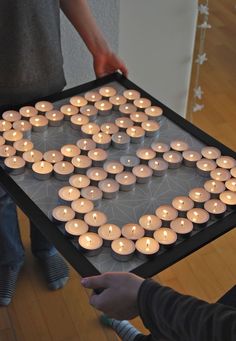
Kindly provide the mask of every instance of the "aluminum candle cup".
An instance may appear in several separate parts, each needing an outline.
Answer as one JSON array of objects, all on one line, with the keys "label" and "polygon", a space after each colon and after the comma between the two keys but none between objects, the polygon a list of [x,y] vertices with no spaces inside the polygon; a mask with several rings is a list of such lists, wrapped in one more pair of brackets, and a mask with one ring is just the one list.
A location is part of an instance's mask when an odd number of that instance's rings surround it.
[{"label": "aluminum candle cup", "polygon": [[3,159],[7,157],[14,156],[16,153],[16,151],[14,147],[7,145],[4,145],[0,146],[0,159]]},{"label": "aluminum candle cup", "polygon": [[105,162],[103,166],[104,170],[107,172],[109,177],[114,178],[115,178],[116,174],[123,172],[124,168],[124,167],[119,161],[113,160],[109,160]]},{"label": "aluminum candle cup", "polygon": [[62,206],[57,206],[57,207],[53,209],[52,214],[53,220],[58,224],[63,224],[75,218],[75,213],[71,208],[67,206],[61,205]]},{"label": "aluminum candle cup", "polygon": [[96,146],[97,148],[106,149],[104,150],[109,149],[109,148],[111,144],[111,136],[106,134],[107,133],[100,132],[100,133],[93,135],[92,139],[96,144]]},{"label": "aluminum candle cup", "polygon": [[93,104],[94,103],[101,100],[102,98],[102,96],[96,91],[88,91],[87,93],[86,91],[84,98],[85,96],[85,98],[88,102]]},{"label": "aluminum candle cup", "polygon": [[98,231],[98,235],[103,239],[103,246],[109,247],[110,246],[111,246],[112,241],[117,239],[120,238],[121,234],[121,230],[117,225],[108,223],[99,227]]},{"label": "aluminum candle cup", "polygon": [[178,211],[173,207],[169,205],[161,205],[156,209],[155,213],[162,221],[162,226],[170,226],[170,222],[175,219],[176,219],[178,215]]},{"label": "aluminum candle cup", "polygon": [[83,107],[80,110],[81,114],[82,114],[89,119],[90,122],[92,122],[96,120],[98,112],[98,109],[96,108],[92,105],[87,105]]},{"label": "aluminum candle cup", "polygon": [[189,193],[189,197],[194,201],[195,207],[203,207],[204,203],[210,199],[210,193],[203,188],[199,187],[195,187],[197,188],[193,188]]},{"label": "aluminum candle cup", "polygon": [[165,247],[170,247],[174,245],[177,239],[177,235],[175,231],[169,228],[167,228],[163,227],[165,228],[160,228],[154,232],[154,238],[157,242]]},{"label": "aluminum candle cup", "polygon": [[13,123],[13,129],[20,131],[23,135],[23,138],[30,138],[31,134],[32,126],[28,121],[24,120],[20,120]]},{"label": "aluminum candle cup", "polygon": [[149,161],[148,162],[148,166],[152,169],[153,173],[153,176],[163,176],[165,175],[168,168],[168,163],[161,158],[155,158]]},{"label": "aluminum candle cup", "polygon": [[136,180],[136,176],[133,174],[129,172],[124,172],[120,173],[115,176],[115,180],[119,183],[121,192],[122,191],[131,191],[135,186]]},{"label": "aluminum candle cup", "polygon": [[86,106],[88,102],[84,97],[80,96],[74,96],[70,98],[70,103],[74,106],[80,108]]},{"label": "aluminum candle cup", "polygon": [[95,123],[91,122],[90,122],[86,124],[81,127],[81,130],[85,138],[90,138],[94,135],[99,133],[100,129],[100,126]]},{"label": "aluminum candle cup", "polygon": [[88,117],[81,114],[78,114],[71,116],[70,120],[71,122],[71,127],[76,130],[81,130],[81,127],[86,124],[88,124],[89,120],[89,118]]},{"label": "aluminum candle cup", "polygon": [[171,141],[170,146],[172,149],[173,150],[180,152],[183,152],[189,149],[189,147],[188,143],[184,142],[186,141],[178,140],[173,140],[175,141]]},{"label": "aluminum candle cup", "polygon": [[155,231],[159,228],[161,227],[162,223],[160,218],[155,215],[145,215],[140,217],[139,222],[140,226],[144,228],[145,234],[145,236],[152,237],[154,232]]},{"label": "aluminum candle cup", "polygon": [[145,109],[145,113],[147,114],[149,118],[155,120],[160,121],[160,120],[162,116],[163,112],[162,108],[161,108],[157,106],[151,106]]},{"label": "aluminum candle cup", "polygon": [[102,212],[98,211],[92,211],[90,212],[85,214],[84,219],[85,223],[86,222],[89,227],[89,231],[92,232],[97,232],[99,226],[106,224],[107,220],[107,216]]},{"label": "aluminum candle cup", "polygon": [[156,254],[159,250],[160,247],[158,242],[153,238],[147,237],[143,237],[136,241],[135,245],[137,252],[136,252],[138,257],[141,259],[145,260]]},{"label": "aluminum candle cup", "polygon": [[120,161],[126,171],[132,171],[132,168],[140,164],[140,159],[135,156],[131,155],[123,155],[122,157],[121,155]]},{"label": "aluminum candle cup", "polygon": [[207,159],[203,158],[204,159],[198,160],[196,164],[198,172],[201,176],[207,177],[211,174],[209,173],[216,168],[216,164],[214,160]]},{"label": "aluminum candle cup", "polygon": [[179,196],[175,198],[174,198],[172,202],[172,206],[178,211],[178,215],[181,217],[186,217],[187,211],[188,211],[194,207],[194,203],[193,200],[186,196]]},{"label": "aluminum candle cup", "polygon": [[192,223],[197,225],[203,227],[206,225],[210,218],[209,213],[205,210],[201,208],[194,208],[187,212],[187,217]]},{"label": "aluminum candle cup", "polygon": [[151,144],[151,148],[157,153],[157,156],[162,156],[162,155],[170,150],[170,146],[167,144],[162,142],[156,141]]},{"label": "aluminum candle cup", "polygon": [[233,191],[231,192],[236,192],[236,178],[232,178],[228,180],[227,180],[225,184],[225,186],[227,189],[228,190]]},{"label": "aluminum candle cup", "polygon": [[168,151],[170,152],[165,152],[163,155],[163,159],[168,163],[168,167],[171,169],[175,169],[180,167],[182,163],[183,158],[180,152],[174,151]]},{"label": "aluminum candle cup", "polygon": [[19,109],[19,113],[20,113],[23,119],[29,120],[29,118],[37,115],[38,114],[38,110],[35,107],[31,106],[24,106]]},{"label": "aluminum candle cup", "polygon": [[99,101],[94,104],[96,109],[98,110],[98,114],[101,116],[107,116],[111,114],[112,106],[112,105],[109,101],[105,100],[100,100],[102,101]]},{"label": "aluminum candle cup", "polygon": [[223,217],[226,211],[226,206],[224,203],[217,199],[212,199],[204,203],[204,208],[210,215],[211,219],[215,218],[213,217],[221,218]]},{"label": "aluminum candle cup", "polygon": [[21,115],[18,111],[12,110],[7,110],[9,111],[5,111],[2,115],[2,117],[4,120],[12,123],[21,119]]},{"label": "aluminum candle cup", "polygon": [[[0,132],[4,132],[10,130],[12,127],[12,123],[4,120],[0,120]],[[16,130],[18,129],[13,128]]]},{"label": "aluminum candle cup", "polygon": [[138,98],[140,99],[135,99],[133,103],[134,103],[134,104],[138,109],[139,110],[144,110],[149,107],[151,106],[151,101],[149,99],[145,98]]},{"label": "aluminum candle cup", "polygon": [[11,145],[15,144],[13,143],[20,140],[23,138],[23,134],[19,131],[12,129],[11,130],[5,131],[3,134],[3,138],[5,139],[5,143]]},{"label": "aluminum candle cup", "polygon": [[75,219],[68,221],[65,225],[65,230],[67,234],[68,235],[74,237],[80,236],[81,235],[87,232],[88,232],[88,226],[83,220],[79,219]]},{"label": "aluminum candle cup", "polygon": [[137,108],[135,107],[136,106],[130,103],[125,103],[127,104],[120,105],[119,108],[119,112],[123,114],[124,116],[128,116],[133,113],[137,111]]},{"label": "aluminum candle cup", "polygon": [[133,102],[135,100],[140,98],[140,92],[136,91],[138,90],[129,89],[127,91],[126,89],[123,93],[123,95],[129,102]]},{"label": "aluminum candle cup", "polygon": [[53,104],[48,101],[40,101],[35,104],[35,108],[37,109],[39,113],[44,114],[49,111],[53,110]]},{"label": "aluminum candle cup", "polygon": [[229,191],[225,191],[221,193],[219,197],[221,201],[225,204],[230,208],[230,207],[233,208],[236,206],[236,192]]},{"label": "aluminum candle cup", "polygon": [[60,111],[56,110],[54,110],[47,112],[45,115],[45,116],[48,120],[49,124],[49,126],[54,127],[56,127],[61,126],[64,118],[64,114]]},{"label": "aluminum candle cup", "polygon": [[128,148],[130,143],[130,138],[126,133],[122,132],[115,133],[117,134],[112,135],[112,143],[113,147],[117,149],[124,150]]},{"label": "aluminum candle cup", "polygon": [[74,170],[74,166],[69,162],[65,161],[63,161],[55,163],[53,167],[54,171],[54,175],[56,179],[63,181],[69,180],[69,177],[73,174]]},{"label": "aluminum candle cup", "polygon": [[184,150],[182,154],[183,158],[183,164],[187,167],[195,167],[197,162],[198,161],[202,158],[201,154],[196,151],[188,150],[185,151]]},{"label": "aluminum candle cup", "polygon": [[125,132],[127,128],[128,128],[134,125],[134,123],[130,118],[126,117],[120,117],[115,120],[115,123],[119,129],[121,131]]},{"label": "aluminum candle cup", "polygon": [[175,220],[171,221],[170,226],[170,228],[178,234],[184,237],[188,237],[191,233],[193,229],[193,223],[189,220],[185,218],[176,218]]},{"label": "aluminum candle cup", "polygon": [[88,153],[88,156],[92,161],[93,166],[98,167],[103,165],[108,156],[108,153],[104,150],[100,148],[96,148],[92,150],[91,149]]},{"label": "aluminum candle cup", "polygon": [[26,166],[30,168],[32,168],[33,163],[35,163],[41,161],[43,158],[43,154],[39,151],[35,149],[32,149],[32,150],[24,152],[22,156],[23,158],[26,162]]},{"label": "aluminum candle cup", "polygon": [[23,153],[28,151],[32,150],[34,146],[32,142],[30,140],[26,139],[24,139],[14,142],[13,146],[16,150],[17,155],[22,156]]},{"label": "aluminum candle cup", "polygon": [[202,148],[201,153],[204,158],[212,160],[219,158],[221,156],[221,152],[218,148],[209,146],[205,146],[207,147]]},{"label": "aluminum candle cup", "polygon": [[60,200],[61,204],[69,204],[69,205],[74,201],[78,199],[79,199],[80,195],[80,191],[78,189],[71,186],[65,186],[61,188],[60,189],[58,192],[58,196]]},{"label": "aluminum candle cup", "polygon": [[71,206],[76,215],[77,218],[83,218],[86,213],[90,212],[94,209],[94,205],[92,201],[89,200],[84,198],[80,198],[72,202]]},{"label": "aluminum candle cup", "polygon": [[120,95],[117,95],[110,97],[109,100],[112,105],[113,105],[113,109],[116,110],[118,110],[120,105],[124,104],[128,101],[127,100],[124,96]]},{"label": "aluminum candle cup", "polygon": [[143,237],[145,233],[144,228],[139,225],[140,224],[129,223],[124,225],[121,230],[122,236],[130,240],[136,241],[137,240]]},{"label": "aluminum candle cup", "polygon": [[89,153],[87,152],[96,148],[96,143],[91,139],[82,139],[78,140],[76,144],[80,149],[82,154],[86,154]]},{"label": "aluminum candle cup", "polygon": [[102,248],[102,242],[103,244],[102,238],[95,233],[91,232],[86,232],[88,233],[85,233],[80,236],[79,237],[78,241],[80,249],[89,257],[98,255],[101,252]]},{"label": "aluminum candle cup", "polygon": [[145,113],[141,112],[135,112],[130,115],[130,119],[134,122],[135,125],[139,125],[139,126],[144,122],[148,120],[148,116]]},{"label": "aluminum candle cup", "polygon": [[92,161],[88,156],[84,155],[79,155],[74,157],[71,162],[72,164],[75,168],[75,173],[86,174],[87,170],[91,167],[92,163]]},{"label": "aluminum candle cup", "polygon": [[81,191],[81,196],[84,198],[89,200],[93,202],[94,206],[98,206],[101,200],[103,195],[102,191],[98,188],[94,186],[89,186],[85,188],[82,188]]},{"label": "aluminum candle cup", "polygon": [[222,181],[226,181],[230,179],[231,175],[229,170],[221,168],[217,168],[213,170],[210,173],[210,175],[213,180]]},{"label": "aluminum candle cup", "polygon": [[111,122],[106,122],[108,123],[103,123],[101,126],[101,131],[106,134],[112,135],[118,132],[119,130],[119,129],[116,124],[115,124]]},{"label": "aluminum candle cup", "polygon": [[62,153],[56,150],[50,150],[46,152],[43,155],[43,159],[48,162],[54,164],[63,160],[64,157],[63,157]]},{"label": "aluminum candle cup", "polygon": [[87,170],[86,174],[90,180],[92,185],[97,185],[99,181],[105,180],[107,177],[107,173],[103,168],[99,167],[92,167]]},{"label": "aluminum candle cup", "polygon": [[79,189],[87,187],[90,185],[90,179],[85,175],[77,174],[79,175],[72,175],[69,179],[69,181],[70,185],[74,187]]},{"label": "aluminum candle cup", "polygon": [[6,168],[7,172],[8,172],[12,175],[18,175],[24,173],[25,167],[25,163],[24,159],[18,156],[10,156],[12,157],[8,157],[4,160],[4,164]]},{"label": "aluminum candle cup", "polygon": [[135,251],[135,245],[133,241],[125,238],[120,238],[115,240],[111,242],[112,255],[116,260],[121,261],[127,261],[131,260]]},{"label": "aluminum candle cup", "polygon": [[216,162],[217,166],[225,169],[230,169],[235,167],[236,165],[236,160],[233,158],[229,156],[222,156],[216,160]]},{"label": "aluminum candle cup", "polygon": [[40,162],[35,162],[32,166],[33,174],[36,179],[41,180],[48,180],[50,177],[53,171],[53,167],[51,163],[44,161],[38,161]]},{"label": "aluminum candle cup", "polygon": [[151,149],[152,148],[143,147],[142,148],[138,148],[136,152],[136,156],[141,160],[141,163],[143,163],[147,164],[149,160],[151,160],[155,158],[156,156],[156,152]]},{"label": "aluminum candle cup", "polygon": [[135,166],[132,170],[132,172],[136,177],[137,184],[138,183],[143,183],[141,184],[147,183],[151,180],[153,172],[151,168],[146,165],[137,165],[139,166]]},{"label": "aluminum candle cup", "polygon": [[214,180],[209,180],[205,182],[204,186],[205,190],[206,190],[211,194],[211,198],[217,198],[221,192],[225,191],[225,186],[223,182]]},{"label": "aluminum candle cup", "polygon": [[35,132],[45,132],[47,130],[48,126],[48,120],[45,116],[41,115],[36,115],[38,116],[30,117],[29,121],[32,126],[32,130]]},{"label": "aluminum candle cup", "polygon": [[66,120],[70,120],[71,116],[75,115],[79,113],[79,109],[76,107],[72,105],[68,104],[61,106],[60,110],[64,115],[64,119]]},{"label": "aluminum candle cup", "polygon": [[70,144],[68,144],[61,147],[61,153],[66,161],[71,161],[73,157],[80,155],[80,150],[76,145]]},{"label": "aluminum candle cup", "polygon": [[107,179],[103,180],[98,183],[98,187],[103,193],[103,198],[106,199],[112,199],[116,198],[117,195],[119,191],[119,185],[116,180],[110,179]]},{"label": "aluminum candle cup", "polygon": [[145,132],[143,128],[138,126],[134,126],[127,128],[126,132],[129,137],[130,135],[131,143],[142,143],[144,140]]},{"label": "aluminum candle cup", "polygon": [[144,130],[145,132],[145,136],[150,137],[152,137],[158,134],[159,132],[160,126],[158,122],[150,120],[147,121],[142,123],[141,126]]},{"label": "aluminum candle cup", "polygon": [[103,86],[105,87],[101,87],[99,90],[99,94],[102,95],[103,98],[108,98],[116,95],[117,92],[116,89],[110,86]]}]

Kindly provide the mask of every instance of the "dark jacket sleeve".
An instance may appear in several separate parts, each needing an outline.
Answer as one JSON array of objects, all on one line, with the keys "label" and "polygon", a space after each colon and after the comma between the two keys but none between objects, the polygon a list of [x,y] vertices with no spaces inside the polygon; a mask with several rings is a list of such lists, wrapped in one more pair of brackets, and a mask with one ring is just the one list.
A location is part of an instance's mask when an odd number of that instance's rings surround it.
[{"label": "dark jacket sleeve", "polygon": [[162,286],[152,280],[145,280],[141,286],[138,295],[138,301],[139,313],[145,326],[151,333],[154,339],[159,339],[161,336],[169,340],[178,341],[236,341],[236,309],[229,306],[217,303],[211,304],[193,297],[180,294],[170,288]]}]

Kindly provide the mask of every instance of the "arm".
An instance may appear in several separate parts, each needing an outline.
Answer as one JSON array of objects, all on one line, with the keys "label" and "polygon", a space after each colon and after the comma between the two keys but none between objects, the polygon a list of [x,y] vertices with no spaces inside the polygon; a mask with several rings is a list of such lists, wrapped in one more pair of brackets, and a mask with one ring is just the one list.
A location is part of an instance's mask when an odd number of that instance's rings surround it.
[{"label": "arm", "polygon": [[91,53],[93,57],[94,66],[94,70],[97,77],[100,77],[119,70],[127,76],[127,70],[124,64],[110,49],[105,40],[101,31],[97,25],[86,0],[60,0],[60,5],[62,10],[72,24],[80,35],[85,43],[88,49]]}]

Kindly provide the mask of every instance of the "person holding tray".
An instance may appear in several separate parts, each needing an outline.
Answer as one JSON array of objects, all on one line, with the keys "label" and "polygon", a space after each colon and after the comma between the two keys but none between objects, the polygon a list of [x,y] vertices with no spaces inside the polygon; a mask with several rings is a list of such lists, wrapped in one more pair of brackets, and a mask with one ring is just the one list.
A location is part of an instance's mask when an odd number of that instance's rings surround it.
[{"label": "person holding tray", "polygon": [[[97,25],[86,0],[3,0],[0,5],[0,39],[1,43],[0,64],[0,106],[20,105],[37,99],[46,96],[60,92],[66,84],[64,75],[60,36],[60,7],[84,41],[93,58],[93,65],[96,76],[100,77],[119,70],[126,75],[127,70],[124,64],[110,49]],[[8,194],[0,186],[0,305],[8,305],[11,301],[18,275],[24,261],[24,250],[20,236],[17,219],[16,206]],[[53,290],[63,287],[68,279],[68,267],[52,244],[44,238],[40,231],[31,224],[31,244],[32,252],[41,262],[49,288]]]},{"label": "person holding tray", "polygon": [[[150,279],[144,279],[131,273],[106,273],[99,276],[84,278],[80,281],[85,288],[90,288],[95,290],[90,299],[90,304],[107,315],[102,315],[102,322],[114,329],[123,341],[153,341],[157,340],[162,341],[221,341],[223,340],[232,341],[236,340],[236,286],[234,287],[215,304],[210,304],[194,297],[180,294],[168,287],[163,286],[156,282]],[[136,318],[139,314],[144,324],[151,334],[147,336],[143,335],[126,320]],[[96,295],[96,290],[101,289],[104,290]]]}]

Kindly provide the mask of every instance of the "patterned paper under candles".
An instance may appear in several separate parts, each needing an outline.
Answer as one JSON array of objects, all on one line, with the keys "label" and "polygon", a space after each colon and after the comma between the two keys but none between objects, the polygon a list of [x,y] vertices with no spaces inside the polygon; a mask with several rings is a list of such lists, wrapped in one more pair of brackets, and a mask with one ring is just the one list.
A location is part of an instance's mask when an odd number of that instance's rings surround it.
[{"label": "patterned paper under candles", "polygon": [[99,133],[92,136],[93,141],[96,143],[96,147],[99,148],[104,149],[108,149],[110,147],[111,141],[111,136],[103,132],[99,132]]},{"label": "patterned paper under candles", "polygon": [[101,131],[104,133],[112,135],[118,132],[119,130],[119,129],[115,124],[111,122],[106,122],[108,123],[103,123],[101,126]]},{"label": "patterned paper under candles", "polygon": [[71,117],[70,119],[71,123],[71,127],[76,130],[81,130],[81,127],[86,124],[88,124],[89,120],[89,118],[81,114],[77,114],[72,116]]},{"label": "patterned paper under candles", "polygon": [[141,112],[135,112],[130,115],[130,119],[134,122],[135,125],[140,125],[144,122],[148,120],[148,116],[145,113]]},{"label": "patterned paper under candles", "polygon": [[60,110],[64,115],[64,119],[66,120],[70,120],[71,116],[75,115],[79,113],[79,109],[76,107],[72,105],[68,104],[61,106]]},{"label": "patterned paper under candles", "polygon": [[87,101],[93,104],[94,103],[101,100],[102,98],[102,96],[96,91],[89,91],[85,93],[85,96],[84,96]]},{"label": "patterned paper under candles", "polygon": [[140,164],[140,159],[138,157],[131,155],[124,155],[120,157],[120,161],[126,171],[131,171],[133,167],[134,167]]},{"label": "patterned paper under candles", "polygon": [[112,109],[112,105],[109,101],[105,100],[100,100],[102,101],[95,102],[94,106],[95,106],[96,110],[97,109],[100,116],[106,116],[110,115]]},{"label": "patterned paper under candles", "polygon": [[124,116],[128,116],[133,113],[137,111],[137,108],[135,107],[136,106],[130,103],[126,103],[119,106],[119,112],[123,114]]},{"label": "patterned paper under candles", "polygon": [[142,123],[141,126],[144,130],[145,132],[145,136],[150,137],[152,137],[158,134],[159,132],[160,126],[158,122],[152,120],[148,120],[148,121]]},{"label": "patterned paper under candles", "polygon": [[187,236],[192,232],[193,228],[193,223],[189,220],[186,218],[184,218],[180,217],[182,218],[177,218],[170,223],[170,228],[178,234],[182,235],[183,236]]},{"label": "patterned paper under candles", "polygon": [[209,213],[205,210],[201,208],[193,208],[187,212],[187,218],[193,223],[202,226],[202,227],[206,225],[210,218]]},{"label": "patterned paper under candles", "polygon": [[12,123],[4,120],[0,120],[0,132],[2,132],[9,131],[12,127]]},{"label": "patterned paper under candles", "polygon": [[6,131],[3,133],[3,137],[5,140],[7,145],[8,144],[13,145],[13,143],[22,139],[23,137],[23,136],[22,132],[12,129],[10,130]]},{"label": "patterned paper under candles", "polygon": [[193,188],[189,193],[189,197],[194,201],[195,207],[202,207],[204,203],[210,199],[210,193],[203,188],[199,187],[195,188]]},{"label": "patterned paper under candles", "polygon": [[3,145],[1,146],[0,147],[0,158],[3,159],[7,157],[14,156],[16,153],[16,151],[14,147],[12,146],[7,145]]},{"label": "patterned paper under candles", "polygon": [[136,143],[138,144],[143,142],[144,140],[145,132],[143,128],[138,126],[133,126],[128,128],[127,128],[126,132],[127,134],[130,138],[132,143]]},{"label": "patterned paper under candles", "polygon": [[73,174],[74,170],[74,167],[70,162],[66,161],[62,161],[55,163],[53,167],[54,171],[54,175],[56,179],[64,181],[69,179],[69,177]]},{"label": "patterned paper under candles", "polygon": [[162,156],[162,155],[170,150],[170,146],[167,144],[162,142],[156,141],[151,144],[151,148],[155,151],[156,151],[156,152],[158,156]]},{"label": "patterned paper under candles", "polygon": [[61,205],[53,209],[52,214],[53,219],[55,222],[60,224],[63,223],[67,222],[75,218],[75,212],[72,210],[73,209],[67,206]]},{"label": "patterned paper under candles", "polygon": [[211,195],[212,198],[217,198],[221,192],[222,193],[225,189],[225,186],[223,182],[215,180],[209,180],[205,182],[204,187]]},{"label": "patterned paper under candles", "polygon": [[148,163],[148,161],[154,159],[156,156],[156,152],[154,151],[150,148],[143,147],[138,149],[137,149],[136,153],[137,157],[141,160],[142,163]]},{"label": "patterned paper under candles", "polygon": [[139,222],[140,226],[144,228],[145,234],[145,235],[150,237],[153,236],[154,231],[161,227],[162,223],[161,219],[155,215],[144,215],[140,217]]},{"label": "patterned paper under candles", "polygon": [[187,212],[188,211],[194,207],[194,203],[193,200],[186,196],[177,196],[179,197],[175,197],[172,202],[172,206],[180,213],[177,214],[181,217],[185,217]]},{"label": "patterned paper under candles", "polygon": [[67,145],[62,146],[61,150],[61,154],[62,154],[65,160],[70,161],[71,161],[72,158],[76,156],[80,155],[80,149],[75,145],[71,144],[67,144]]},{"label": "patterned paper under candles", "polygon": [[97,206],[101,201],[103,195],[102,191],[98,188],[94,186],[87,186],[89,187],[83,188],[81,190],[81,196],[84,198],[89,200],[93,202],[94,206]]},{"label": "patterned paper under candles", "polygon": [[106,179],[108,174],[107,173],[103,168],[99,167],[92,167],[87,170],[86,174],[91,181],[92,186],[93,185],[97,185],[99,181],[105,180]]},{"label": "patterned paper under candles", "polygon": [[131,260],[135,251],[135,245],[133,241],[125,238],[120,238],[115,240],[111,242],[112,255],[116,260],[121,261],[127,261]]},{"label": "patterned paper under candles", "polygon": [[61,188],[60,189],[58,192],[58,196],[60,200],[63,204],[71,204],[71,202],[76,200],[79,199],[80,195],[80,191],[78,189],[71,186],[65,186]]},{"label": "patterned paper under candles", "polygon": [[112,241],[117,239],[120,238],[121,234],[121,229],[116,225],[107,223],[99,227],[98,231],[98,235],[103,239],[103,246],[111,246]]},{"label": "patterned paper under candles", "polygon": [[90,212],[94,209],[94,205],[93,202],[85,198],[81,198],[72,202],[71,206],[76,215],[77,218],[83,218],[86,213]]},{"label": "patterned paper under candles", "polygon": [[88,118],[90,122],[95,121],[97,117],[98,111],[99,110],[92,105],[87,105],[81,108],[80,109],[81,114],[82,114]]},{"label": "patterned paper under candles", "polygon": [[31,134],[32,126],[29,121],[24,120],[20,120],[13,123],[13,129],[17,130],[21,132],[22,132],[24,138],[30,138]]},{"label": "patterned paper under candles", "polygon": [[214,160],[213,160],[202,158],[201,160],[197,161],[196,165],[197,167],[198,173],[202,176],[207,177],[211,174],[209,173],[216,168],[216,164]]},{"label": "patterned paper under candles", "polygon": [[5,166],[7,171],[13,175],[18,175],[24,173],[25,167],[25,163],[24,159],[18,156],[9,156],[11,157],[7,157],[4,161]]},{"label": "patterned paper under candles", "polygon": [[100,148],[96,148],[92,150],[91,149],[88,153],[88,156],[92,161],[93,166],[97,167],[102,166],[106,159],[107,159],[108,155],[108,153],[104,150]]},{"label": "patterned paper under candles", "polygon": [[84,97],[80,96],[74,96],[70,98],[70,104],[74,105],[73,106],[81,108],[82,107],[86,106],[88,102]]},{"label": "patterned paper under candles", "polygon": [[45,115],[45,116],[48,120],[49,124],[49,126],[56,127],[61,126],[62,123],[64,118],[64,114],[60,111],[56,110],[54,110],[47,112]]},{"label": "patterned paper under candles", "polygon": [[63,160],[64,157],[61,152],[60,152],[56,150],[50,150],[46,152],[43,155],[43,159],[48,162],[54,164]]},{"label": "patterned paper under candles", "polygon": [[133,101],[140,98],[140,92],[136,91],[138,90],[129,89],[127,91],[126,89],[123,93],[124,97],[130,102],[134,102]]},{"label": "patterned paper under candles", "polygon": [[121,192],[122,191],[131,191],[135,186],[136,180],[136,176],[129,172],[125,172],[127,171],[120,173],[115,176],[115,180],[119,183]]},{"label": "patterned paper under candles", "polygon": [[175,231],[169,228],[160,228],[154,232],[154,239],[160,244],[167,247],[171,246],[175,243],[177,239],[177,235]]},{"label": "patterned paper under candles", "polygon": [[21,139],[21,140],[14,142],[13,146],[16,150],[16,153],[21,156],[23,153],[29,151],[33,149],[34,147],[33,143],[30,140],[26,139]]},{"label": "patterned paper under candles", "polygon": [[32,166],[33,174],[36,179],[41,180],[48,180],[50,177],[53,171],[53,167],[52,164],[46,161],[42,161],[38,162],[35,162]]},{"label": "patterned paper under candles", "polygon": [[157,106],[151,106],[145,109],[145,113],[149,116],[150,119],[154,119],[158,121],[161,119],[163,112],[162,108],[161,108]]},{"label": "patterned paper under candles", "polygon": [[177,218],[178,214],[178,212],[176,209],[169,205],[161,205],[156,209],[155,213],[162,221],[162,226],[169,226],[171,221]]},{"label": "patterned paper under candles", "polygon": [[112,199],[116,198],[117,195],[119,191],[119,186],[118,182],[113,179],[104,179],[106,180],[99,181],[98,186],[101,191],[102,189],[103,194],[103,198],[108,199]]},{"label": "patterned paper under candles", "polygon": [[118,110],[120,105],[124,104],[128,101],[127,100],[124,96],[120,95],[116,95],[109,98],[110,103],[112,103],[114,110]]},{"label": "patterned paper under candles", "polygon": [[112,145],[117,149],[124,150],[128,148],[131,140],[129,136],[124,132],[119,132],[113,135],[112,136]]},{"label": "patterned paper under candles", "polygon": [[86,175],[78,174],[76,175],[72,175],[69,179],[69,181],[70,185],[74,187],[79,189],[88,187],[90,184],[90,180]]},{"label": "patterned paper under candles", "polygon": [[106,224],[107,221],[107,217],[103,212],[99,211],[92,211],[90,212],[85,214],[84,219],[84,221],[88,224],[90,232],[97,232],[99,226]]},{"label": "patterned paper under candles", "polygon": [[38,112],[43,114],[49,111],[53,110],[53,104],[48,101],[40,101],[36,103],[35,106],[35,107],[38,111]]},{"label": "patterned paper under candles", "polygon": [[75,168],[75,173],[85,174],[87,171],[92,165],[92,161],[88,156],[84,155],[80,155],[72,158],[71,162],[72,164]]},{"label": "patterned paper under candles", "polygon": [[182,154],[183,158],[183,164],[188,167],[195,167],[197,162],[198,161],[202,158],[201,154],[199,152],[191,150],[186,150],[185,152],[184,150]]},{"label": "patterned paper under candles", "polygon": [[219,158],[221,156],[221,152],[218,148],[209,146],[205,146],[207,147],[202,148],[201,153],[204,158],[213,160]]},{"label": "patterned paper under candles", "polygon": [[151,101],[149,99],[145,98],[137,98],[139,99],[135,99],[133,103],[134,103],[134,105],[139,109],[137,110],[142,110],[143,108],[143,110],[151,106]]},{"label": "patterned paper under candles", "polygon": [[182,162],[183,158],[180,152],[174,151],[168,151],[170,152],[165,152],[163,155],[163,159],[168,163],[168,167],[171,169],[175,169],[180,167]]},{"label": "patterned paper under candles", "polygon": [[5,140],[1,135],[0,137],[0,146],[3,146],[5,144]]},{"label": "patterned paper under candles", "polygon": [[217,199],[212,199],[204,203],[204,209],[210,214],[211,218],[218,217],[222,218],[226,211],[226,206],[224,203]]},{"label": "patterned paper under candles", "polygon": [[101,87],[99,90],[100,96],[101,94],[104,98],[108,98],[116,95],[117,92],[116,89],[110,86],[103,86],[105,87]]},{"label": "patterned paper under candles", "polygon": [[236,160],[233,158],[229,156],[222,156],[216,160],[216,162],[217,166],[222,168],[225,169],[230,169],[235,167],[236,165]]},{"label": "patterned paper under candles", "polygon": [[65,230],[67,233],[69,235],[74,237],[75,236],[79,236],[87,232],[88,232],[88,226],[83,220],[79,219],[75,219],[68,221],[65,225]]},{"label": "patterned paper under candles", "polygon": [[45,116],[41,115],[37,115],[37,116],[30,117],[29,121],[32,126],[32,130],[35,132],[43,132],[47,130],[48,126],[48,120]]},{"label": "patterned paper under candles", "polygon": [[23,158],[26,162],[26,166],[30,168],[32,168],[33,163],[35,163],[41,161],[43,158],[43,154],[39,151],[35,149],[32,149],[32,150],[25,152],[24,152],[22,156]]},{"label": "patterned paper under candles", "polygon": [[79,246],[84,253],[88,256],[90,257],[98,255],[101,252],[102,248],[103,241],[102,240],[98,234],[92,232],[88,232],[81,235],[78,240]]},{"label": "patterned paper under candles", "polygon": [[232,178],[228,180],[225,182],[225,187],[229,190],[233,192],[236,192],[236,178]]},{"label": "patterned paper under candles", "polygon": [[138,183],[143,183],[141,184],[147,183],[151,180],[153,172],[151,168],[146,165],[138,165],[134,167],[133,166],[132,172],[136,177],[137,184]]},{"label": "patterned paper under candles", "polygon": [[213,180],[222,181],[228,181],[226,180],[230,179],[231,175],[229,170],[221,168],[217,168],[213,170],[210,173],[210,175]]},{"label": "patterned paper under candles", "polygon": [[224,203],[229,207],[234,207],[236,204],[236,192],[233,192],[228,190],[223,192],[222,192],[219,197],[222,202]]},{"label": "patterned paper under candles", "polygon": [[153,238],[147,237],[143,237],[136,241],[135,245],[137,252],[137,254],[140,259],[144,259],[144,260],[157,253],[158,252],[160,247],[158,242]]},{"label": "patterned paper under candles", "polygon": [[163,176],[165,175],[168,168],[168,163],[161,158],[155,158],[149,161],[148,162],[148,166],[152,169],[153,173],[153,176]]},{"label": "patterned paper under candles", "polygon": [[104,170],[107,172],[109,177],[115,177],[115,175],[120,173],[123,172],[124,168],[124,167],[119,161],[113,160],[109,160],[105,162],[103,166]]},{"label": "patterned paper under candles", "polygon": [[181,152],[185,151],[189,149],[189,147],[188,143],[184,142],[186,141],[178,140],[173,140],[175,141],[171,141],[170,146],[173,150]]},{"label": "patterned paper under candles", "polygon": [[38,110],[35,107],[31,106],[24,106],[19,109],[19,113],[20,113],[23,119],[25,119],[29,120],[29,118],[37,115],[38,114]]},{"label": "patterned paper under candles", "polygon": [[130,118],[126,117],[120,117],[115,120],[115,123],[121,132],[123,131],[125,132],[127,128],[128,128],[134,125],[134,123]]},{"label": "patterned paper under candles", "polygon": [[12,110],[7,110],[9,111],[5,111],[2,115],[2,117],[4,120],[12,123],[21,119],[21,115],[18,111]]},{"label": "patterned paper under candles", "polygon": [[122,236],[130,240],[132,240],[134,241],[139,239],[143,237],[145,233],[144,228],[139,225],[140,224],[128,223],[123,226],[121,230]]}]

